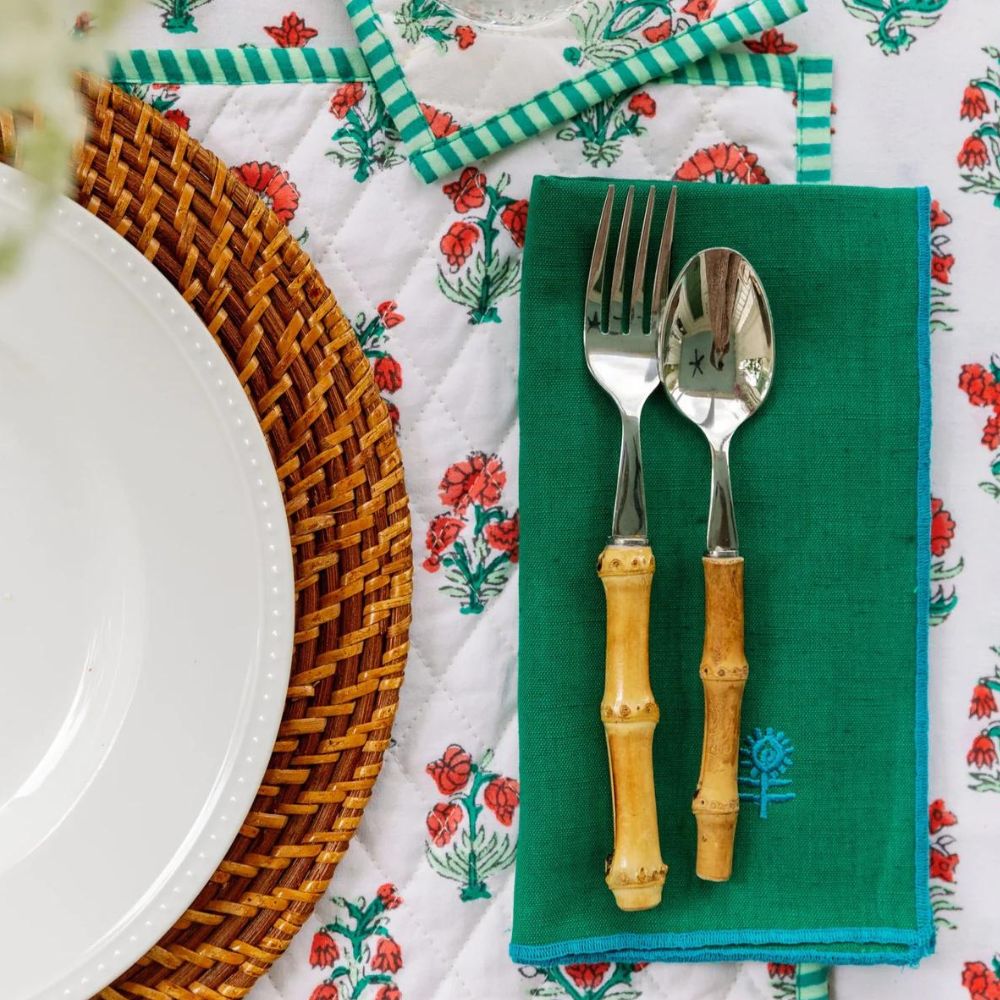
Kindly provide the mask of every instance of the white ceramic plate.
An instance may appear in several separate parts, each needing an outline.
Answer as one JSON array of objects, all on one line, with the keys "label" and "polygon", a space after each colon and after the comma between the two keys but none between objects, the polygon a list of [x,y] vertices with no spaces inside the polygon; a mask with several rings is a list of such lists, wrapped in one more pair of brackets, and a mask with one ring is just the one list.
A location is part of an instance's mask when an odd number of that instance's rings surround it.
[{"label": "white ceramic plate", "polygon": [[[0,282],[0,992],[5,1000],[75,1000],[93,995],[144,952],[187,907],[220,861],[252,804],[279,724],[290,664],[294,610],[290,543],[275,471],[253,410],[218,346],[176,290],[131,246],[77,205],[61,199],[14,277]],[[27,194],[19,174],[0,166],[0,230],[25,217]]]}]

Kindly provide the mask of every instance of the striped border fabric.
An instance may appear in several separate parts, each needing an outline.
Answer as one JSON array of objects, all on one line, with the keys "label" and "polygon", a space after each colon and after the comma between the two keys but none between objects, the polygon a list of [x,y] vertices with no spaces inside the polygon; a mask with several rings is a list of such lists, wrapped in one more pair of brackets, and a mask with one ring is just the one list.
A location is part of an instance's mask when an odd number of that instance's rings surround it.
[{"label": "striped border fabric", "polygon": [[801,964],[796,967],[795,990],[795,1000],[829,1000],[829,967],[815,964]]},{"label": "striped border fabric", "polygon": [[831,179],[832,159],[831,146],[832,124],[832,89],[833,61],[827,58],[803,57],[799,60],[798,102],[797,173],[799,183],[829,183]]},{"label": "striped border fabric", "polygon": [[359,49],[327,48],[247,48],[131,50],[111,56],[109,77],[115,84],[225,84],[324,83],[371,78],[365,59]]},{"label": "striped border fabric", "polygon": [[[373,79],[360,49],[303,49],[130,50],[110,56],[109,79],[118,84],[215,84],[334,83]],[[760,86],[798,92],[797,119],[797,182],[802,183],[829,183],[831,179],[831,128],[832,60],[826,58],[721,52],[709,55],[664,77],[661,82],[687,85]],[[427,181],[437,180],[436,174],[423,175]],[[423,151],[417,151],[418,161],[424,162]]]},{"label": "striped border fabric", "polygon": [[422,113],[371,0],[348,0],[347,9],[374,81],[402,137],[408,155],[419,175],[430,183],[470,163],[562,123],[582,111],[618,93],[674,73],[756,33],[789,20],[806,9],[805,0],[750,0],[733,10],[697,24],[686,31],[619,60],[602,69],[591,70],[477,124],[469,125],[446,137],[435,139]]}]

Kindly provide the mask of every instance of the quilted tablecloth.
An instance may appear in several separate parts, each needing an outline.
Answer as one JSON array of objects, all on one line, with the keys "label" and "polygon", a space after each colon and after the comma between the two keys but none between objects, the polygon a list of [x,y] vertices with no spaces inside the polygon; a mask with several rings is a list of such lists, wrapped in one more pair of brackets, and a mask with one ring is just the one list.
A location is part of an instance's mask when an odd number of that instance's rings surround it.
[{"label": "quilted tablecloth", "polygon": [[[681,179],[694,182],[929,185],[932,191],[933,459],[932,483],[930,872],[938,951],[914,969],[839,967],[828,976],[839,998],[1000,998],[1000,403],[1000,9],[982,0],[817,0],[806,14],[791,3],[717,53],[673,63],[543,123],[513,115],[478,160],[461,151],[458,164],[417,154],[473,125],[502,114],[524,94],[509,57],[526,36],[507,33],[492,75],[476,62],[476,86],[463,86],[463,59],[495,41],[432,0],[375,0],[410,82],[406,124],[394,121],[384,99],[393,83],[370,40],[361,52],[369,5],[325,0],[144,0],[117,37],[111,75],[203,141],[266,198],[311,255],[353,322],[399,428],[418,544],[412,644],[391,750],[361,827],[333,882],[333,892],[254,994],[262,1000],[503,1000],[516,997],[585,1000],[818,997],[827,995],[827,969],[778,965],[580,965],[548,970],[516,966],[507,958],[518,823],[516,667],[518,528],[516,390],[518,289],[531,177],[538,173]],[[673,35],[735,5],[707,0],[585,0],[559,37],[566,66],[598,68],[667,44]],[[786,733],[798,754],[809,753],[809,731]],[[842,781],[850,783],[855,762],[842,761]],[[797,808],[791,796],[772,812]]]}]

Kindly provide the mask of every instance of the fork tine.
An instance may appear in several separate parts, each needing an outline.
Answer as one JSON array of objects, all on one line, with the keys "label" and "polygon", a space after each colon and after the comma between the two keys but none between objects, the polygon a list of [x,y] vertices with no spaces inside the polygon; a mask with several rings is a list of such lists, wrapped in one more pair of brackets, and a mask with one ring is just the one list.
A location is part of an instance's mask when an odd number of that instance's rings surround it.
[{"label": "fork tine", "polygon": [[649,187],[636,258],[630,302],[630,315],[628,333],[643,334],[644,304],[644,285],[649,238],[655,199],[655,188]]},{"label": "fork tine", "polygon": [[651,305],[650,330],[654,331],[658,326],[665,300],[669,290],[668,283],[676,206],[677,187],[675,185],[671,190],[657,258]]},{"label": "fork tine", "polygon": [[612,211],[615,194],[615,187],[609,185],[600,218],[594,245],[588,278],[585,308],[588,328],[600,329],[603,297],[603,275],[605,266]]},{"label": "fork tine", "polygon": [[635,191],[635,186],[630,186],[627,191],[619,237],[614,264],[610,297],[608,333],[624,333],[623,286],[624,265],[627,252],[630,223]]}]

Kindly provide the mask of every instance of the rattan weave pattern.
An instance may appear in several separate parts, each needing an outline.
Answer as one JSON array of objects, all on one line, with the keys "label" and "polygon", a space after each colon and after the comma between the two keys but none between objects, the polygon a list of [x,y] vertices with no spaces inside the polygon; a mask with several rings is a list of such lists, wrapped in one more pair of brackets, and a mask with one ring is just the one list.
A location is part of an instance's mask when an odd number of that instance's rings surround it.
[{"label": "rattan weave pattern", "polygon": [[[387,747],[407,653],[412,581],[411,530],[400,455],[390,419],[353,330],[311,262],[276,216],[211,153],[145,104],[103,81],[84,76],[79,84],[90,127],[77,164],[78,201],[140,250],[177,287],[218,341],[255,406],[275,463],[290,525],[296,581],[296,631],[290,683],[278,739],[251,812],[217,871],[175,926],[141,960],[98,995],[104,1000],[228,1000],[243,997],[286,948],[321,897],[361,818]],[[11,153],[12,118],[0,130],[0,156]]]}]

